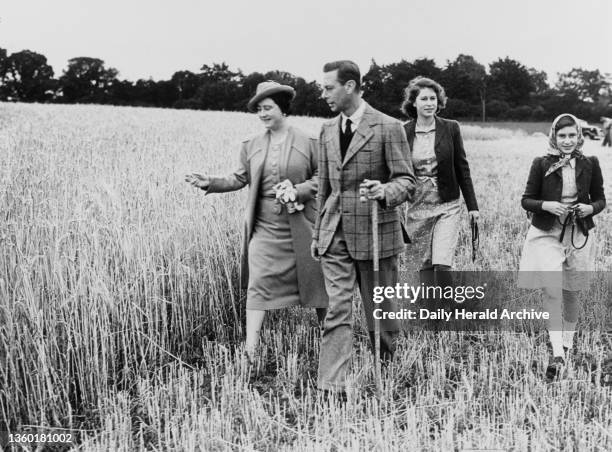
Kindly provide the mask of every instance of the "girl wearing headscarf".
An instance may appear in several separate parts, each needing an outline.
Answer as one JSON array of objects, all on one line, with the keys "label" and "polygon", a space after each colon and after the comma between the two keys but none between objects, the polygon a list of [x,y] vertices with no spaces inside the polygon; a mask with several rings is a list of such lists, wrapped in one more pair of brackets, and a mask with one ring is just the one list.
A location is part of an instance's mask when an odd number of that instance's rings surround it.
[{"label": "girl wearing headscarf", "polygon": [[553,356],[546,373],[549,380],[556,377],[564,363],[565,351],[571,351],[578,317],[578,291],[589,283],[582,272],[593,271],[593,239],[588,232],[594,227],[593,216],[601,212],[606,205],[601,168],[596,156],[584,156],[581,151],[584,141],[578,118],[570,114],[562,114],[555,119],[549,132],[549,148],[547,154],[533,159],[521,206],[531,214],[531,224],[525,240],[520,263],[519,286],[527,288],[543,288],[544,310],[550,312],[547,327]]}]

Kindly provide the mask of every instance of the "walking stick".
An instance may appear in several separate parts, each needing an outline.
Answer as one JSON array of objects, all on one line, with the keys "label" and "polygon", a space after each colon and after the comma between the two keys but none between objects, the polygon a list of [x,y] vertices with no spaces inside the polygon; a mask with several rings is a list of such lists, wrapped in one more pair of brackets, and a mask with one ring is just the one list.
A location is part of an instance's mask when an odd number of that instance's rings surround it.
[{"label": "walking stick", "polygon": [[[378,201],[374,199],[370,200],[373,242],[373,286],[376,287],[379,285],[379,251],[378,228]],[[374,317],[374,334],[375,338],[374,342],[375,354],[375,374],[377,398],[381,399],[382,391],[381,366],[380,355],[380,320],[376,317]],[[360,193],[360,201],[363,202],[367,201],[364,193]]]}]

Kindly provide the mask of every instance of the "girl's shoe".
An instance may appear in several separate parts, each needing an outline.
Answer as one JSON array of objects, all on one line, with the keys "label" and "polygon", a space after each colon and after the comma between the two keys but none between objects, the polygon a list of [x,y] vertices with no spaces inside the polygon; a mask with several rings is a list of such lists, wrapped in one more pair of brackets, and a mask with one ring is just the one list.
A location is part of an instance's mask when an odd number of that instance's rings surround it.
[{"label": "girl's shoe", "polygon": [[246,365],[245,370],[246,370],[249,382],[252,382],[258,378],[260,374],[259,370],[259,366],[257,361],[257,357],[254,353],[250,353],[245,349],[242,353],[243,361]]},{"label": "girl's shoe", "polygon": [[250,352],[249,351],[245,349],[243,352],[244,359],[246,360],[248,365],[250,366],[254,366],[255,362],[255,358],[254,353]]},{"label": "girl's shoe", "polygon": [[548,366],[546,370],[546,377],[548,381],[552,381],[559,378],[565,365],[565,361],[563,357],[557,356],[552,359]]},{"label": "girl's shoe", "polygon": [[568,352],[569,351],[570,352],[576,348],[574,347],[575,341],[575,331],[563,331],[563,345],[564,351]]}]

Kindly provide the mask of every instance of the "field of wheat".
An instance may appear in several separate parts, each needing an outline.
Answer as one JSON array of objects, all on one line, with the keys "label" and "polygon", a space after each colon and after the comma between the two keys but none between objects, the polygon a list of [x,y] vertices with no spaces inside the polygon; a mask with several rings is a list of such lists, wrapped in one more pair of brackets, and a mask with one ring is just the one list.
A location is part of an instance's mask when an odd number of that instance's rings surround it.
[{"label": "field of wheat", "polygon": [[[367,342],[367,331],[358,323],[346,405],[322,399],[315,388],[319,335],[314,313],[298,309],[271,314],[265,323],[255,379],[241,356],[240,344],[244,336],[244,293],[238,290],[240,235],[246,191],[206,197],[183,181],[187,172],[224,173],[232,169],[242,139],[262,131],[256,116],[246,114],[107,107],[0,104],[0,432],[72,432],[75,446],[84,451],[155,450],[447,450],[473,449],[522,450],[612,450],[612,389],[601,385],[596,370],[612,346],[595,331],[586,331],[578,337],[579,353],[588,353],[594,366],[568,365],[566,377],[550,384],[543,377],[549,354],[544,336],[509,332],[475,334],[418,332],[402,337],[394,363],[385,371],[382,398],[374,398],[373,365]],[[516,270],[528,224],[519,202],[532,158],[545,151],[546,140],[510,131],[465,127],[463,131],[482,216],[480,258],[471,264],[467,226],[461,234],[457,269]],[[596,266],[599,271],[612,270],[612,217],[608,209],[596,218]],[[608,197],[612,196],[612,154],[589,142],[584,152],[600,156]],[[322,119],[292,118],[294,124],[317,135]]]}]

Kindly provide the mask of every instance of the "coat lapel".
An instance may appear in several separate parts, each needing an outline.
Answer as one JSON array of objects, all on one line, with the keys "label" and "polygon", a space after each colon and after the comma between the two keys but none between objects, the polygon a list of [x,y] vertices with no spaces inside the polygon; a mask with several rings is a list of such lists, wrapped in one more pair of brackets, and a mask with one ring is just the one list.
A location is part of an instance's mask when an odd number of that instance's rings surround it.
[{"label": "coat lapel", "polygon": [[253,140],[247,156],[251,179],[249,185],[249,191],[248,200],[246,208],[246,217],[243,250],[243,260],[241,270],[241,279],[242,277],[245,285],[248,281],[243,278],[248,278],[248,267],[247,263],[248,241],[250,240],[254,225],[255,219],[255,212],[264,162],[266,157],[269,139],[268,133],[255,137]]},{"label": "coat lapel", "polygon": [[585,168],[586,163],[586,159],[583,157],[578,157],[580,158],[576,158],[575,162],[576,162],[575,172],[575,176],[576,180],[578,186],[581,186],[578,181]]},{"label": "coat lapel", "polygon": [[410,120],[407,124],[407,137],[411,151],[413,149],[415,137],[416,131],[415,133],[416,125],[416,121],[414,120]]},{"label": "coat lapel", "polygon": [[250,162],[251,172],[253,176],[252,179],[252,186],[259,187],[260,182],[263,169],[263,167],[269,146],[269,139],[270,141],[269,132],[256,138],[257,142],[250,157]]},{"label": "coat lapel", "polygon": [[[371,108],[367,103],[366,105],[365,111],[353,136],[350,144],[348,148],[343,162],[342,163],[343,167],[371,138],[375,133],[371,130],[370,123]],[[338,137],[338,143],[339,141],[339,135]]]},{"label": "coat lapel", "polygon": [[[336,162],[341,163],[340,138],[339,134],[340,128],[340,115],[339,115],[328,124],[326,133],[331,137],[331,141],[330,139],[332,151],[333,153],[333,158]],[[332,157],[328,155],[328,158]]]},{"label": "coat lapel", "polygon": [[[544,169],[544,174],[547,174],[546,173],[555,162],[556,160],[551,157],[546,159],[546,163]],[[555,177],[560,181],[558,182],[562,182],[562,171],[560,168],[555,171],[547,176],[548,177]]]},{"label": "coat lapel", "polygon": [[441,154],[440,156],[441,149],[440,145],[442,138],[446,135],[447,131],[447,127],[446,127],[444,122],[440,120],[436,115],[435,118],[435,134],[434,149],[438,163],[441,159]]}]

